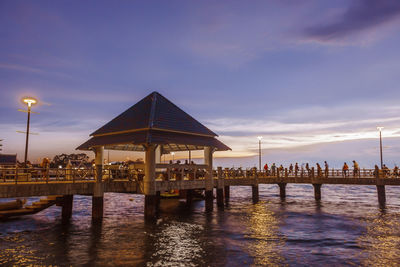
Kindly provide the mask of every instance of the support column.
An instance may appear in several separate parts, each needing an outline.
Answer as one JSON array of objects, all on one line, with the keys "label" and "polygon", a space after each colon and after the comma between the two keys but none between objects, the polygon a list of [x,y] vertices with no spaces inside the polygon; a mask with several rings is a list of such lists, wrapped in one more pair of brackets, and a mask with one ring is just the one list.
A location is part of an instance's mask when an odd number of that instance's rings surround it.
[{"label": "support column", "polygon": [[385,189],[385,185],[377,185],[377,190],[379,206],[381,207],[385,207],[386,203],[386,196]]},{"label": "support column", "polygon": [[65,195],[63,196],[62,205],[62,221],[65,222],[70,221],[68,220],[72,217],[73,199],[73,195]]},{"label": "support column", "polygon": [[226,204],[229,203],[230,195],[230,186],[224,186],[225,204],[226,202]]},{"label": "support column", "polygon": [[102,145],[101,147],[97,147],[94,149],[95,155],[96,178],[96,183],[95,181],[92,200],[92,219],[95,220],[101,220],[103,216],[103,201],[104,193],[102,180],[103,162],[104,148]]},{"label": "support column", "polygon": [[314,192],[315,200],[319,201],[320,199],[321,201],[321,188],[322,184],[313,184],[314,190]]},{"label": "support column", "polygon": [[156,191],[155,180],[155,161],[156,163],[155,154],[155,145],[150,144],[146,146],[145,165],[144,188],[145,200],[145,204],[144,211],[145,219],[155,219],[157,211],[157,203],[158,203]]},{"label": "support column", "polygon": [[189,189],[187,190],[186,191],[186,205],[189,209],[191,207],[193,202],[193,197],[194,191],[193,189]]},{"label": "support column", "polygon": [[259,191],[258,176],[256,170],[253,173],[254,180],[254,184],[252,186],[252,200],[254,204],[257,203],[258,203],[259,199]]},{"label": "support column", "polygon": [[385,207],[386,203],[386,199],[385,186],[382,181],[381,177],[383,177],[382,172],[382,170],[379,170],[377,167],[375,170],[375,174],[377,186],[378,202],[380,207],[383,208]]},{"label": "support column", "polygon": [[204,150],[204,159],[205,163],[207,166],[207,171],[205,179],[205,206],[206,212],[210,212],[213,211],[213,190],[214,186],[213,181],[213,169],[212,162],[213,152],[213,148],[211,147],[205,147]]},{"label": "support column", "polygon": [[217,204],[218,208],[222,209],[223,211],[224,207],[224,177],[222,171],[222,167],[218,167],[218,175],[217,192]]},{"label": "support column", "polygon": [[278,185],[280,189],[280,197],[281,199],[285,199],[286,197],[286,185],[288,184],[284,183],[278,183]]}]

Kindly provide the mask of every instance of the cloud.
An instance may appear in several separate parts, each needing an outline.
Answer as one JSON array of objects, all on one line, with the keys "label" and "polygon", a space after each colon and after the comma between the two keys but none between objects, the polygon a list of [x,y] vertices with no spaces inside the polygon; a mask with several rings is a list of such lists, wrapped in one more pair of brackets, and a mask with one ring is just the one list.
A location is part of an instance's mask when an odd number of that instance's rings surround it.
[{"label": "cloud", "polygon": [[41,75],[52,75],[61,77],[66,78],[72,78],[72,76],[62,72],[50,71],[40,68],[27,66],[16,64],[0,63],[0,69],[10,70],[15,71],[26,72],[33,73]]},{"label": "cloud", "polygon": [[327,24],[312,26],[305,29],[305,35],[309,38],[316,41],[326,42],[343,39],[351,35],[359,33],[383,24],[391,21],[400,15],[400,1],[396,0],[358,0],[351,6],[335,21],[333,21]]}]

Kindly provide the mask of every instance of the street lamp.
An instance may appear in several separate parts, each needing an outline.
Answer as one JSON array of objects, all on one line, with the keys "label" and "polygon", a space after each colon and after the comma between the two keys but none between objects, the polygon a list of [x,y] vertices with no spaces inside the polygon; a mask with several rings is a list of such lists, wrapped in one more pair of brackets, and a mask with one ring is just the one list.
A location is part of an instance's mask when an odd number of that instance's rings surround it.
[{"label": "street lamp", "polygon": [[383,167],[383,162],[382,147],[382,129],[385,128],[380,126],[376,128],[379,130],[380,140],[380,156],[381,166],[381,170]]},{"label": "street lamp", "polygon": [[23,103],[27,104],[28,107],[27,114],[28,112],[27,123],[26,137],[25,152],[24,160],[25,168],[27,165],[28,145],[29,140],[29,136],[30,118],[32,104],[33,105],[37,103],[37,101],[35,98],[31,97],[24,97],[22,100]]},{"label": "street lamp", "polygon": [[259,136],[257,137],[259,141],[259,170],[261,173],[261,144],[262,136]]},{"label": "street lamp", "polygon": [[173,157],[172,161],[174,162],[174,158],[175,152],[171,152],[172,157]]}]

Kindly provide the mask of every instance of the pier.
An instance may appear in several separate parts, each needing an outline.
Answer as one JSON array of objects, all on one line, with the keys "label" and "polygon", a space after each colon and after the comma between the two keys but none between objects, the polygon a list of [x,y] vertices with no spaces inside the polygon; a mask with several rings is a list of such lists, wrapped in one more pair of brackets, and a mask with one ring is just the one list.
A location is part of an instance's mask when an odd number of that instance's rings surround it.
[{"label": "pier", "polygon": [[[316,172],[313,168],[309,171],[291,172],[286,169],[269,172],[261,172],[254,168],[250,170],[214,168],[213,163],[213,152],[231,149],[217,139],[217,135],[155,91],[91,134],[91,138],[76,149],[94,152],[95,163],[92,168],[23,169],[9,168],[0,170],[0,198],[11,198],[41,196],[56,196],[57,204],[62,207],[62,219],[67,220],[73,215],[73,195],[92,195],[92,220],[100,220],[103,216],[104,192],[140,194],[144,195],[144,213],[146,219],[154,219],[157,215],[161,193],[179,189],[181,196],[185,197],[189,207],[192,202],[194,190],[200,190],[204,192],[205,212],[212,212],[214,208],[214,189],[216,198],[217,207],[222,210],[229,201],[231,187],[240,186],[248,186],[252,188],[252,203],[259,202],[259,186],[263,184],[276,184],[282,199],[286,198],[286,185],[290,183],[297,184],[309,184],[314,186],[314,196],[316,201],[323,201],[321,189],[324,184],[359,185],[376,185],[379,206],[384,207],[386,202],[385,186],[400,186],[400,178],[393,177],[380,170],[361,170],[355,175],[332,169],[327,173]],[[139,151],[144,153],[145,163],[135,163],[127,167],[108,165],[104,165],[104,149],[110,150]],[[161,163],[161,155],[177,151],[194,151],[202,150],[204,154],[204,164],[169,164]],[[5,212],[2,217],[8,217]]]}]

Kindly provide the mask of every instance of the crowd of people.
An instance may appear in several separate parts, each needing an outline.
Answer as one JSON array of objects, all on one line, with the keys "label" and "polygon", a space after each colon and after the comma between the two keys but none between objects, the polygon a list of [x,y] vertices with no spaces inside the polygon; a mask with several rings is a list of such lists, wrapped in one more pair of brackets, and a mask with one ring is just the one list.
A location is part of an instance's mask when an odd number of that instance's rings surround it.
[{"label": "crowd of people", "polygon": [[[318,163],[314,166],[312,166],[308,163],[302,164],[300,167],[297,161],[294,165],[290,164],[288,168],[283,167],[283,165],[277,166],[274,162],[270,167],[267,162],[264,166],[263,171],[269,176],[282,176],[289,175],[297,177],[300,176],[312,176],[323,177],[327,178],[331,176],[334,176],[334,172],[340,173],[340,170],[336,169],[330,169],[327,161],[324,161],[323,167]],[[344,178],[351,177],[351,176],[355,178],[361,176],[361,171],[359,165],[354,159],[352,162],[352,168],[350,169],[349,165],[345,161],[341,169],[341,174]],[[372,175],[380,174],[386,177],[391,176],[396,177],[400,176],[399,168],[396,164],[392,171],[384,163],[381,170],[376,164]]]}]

